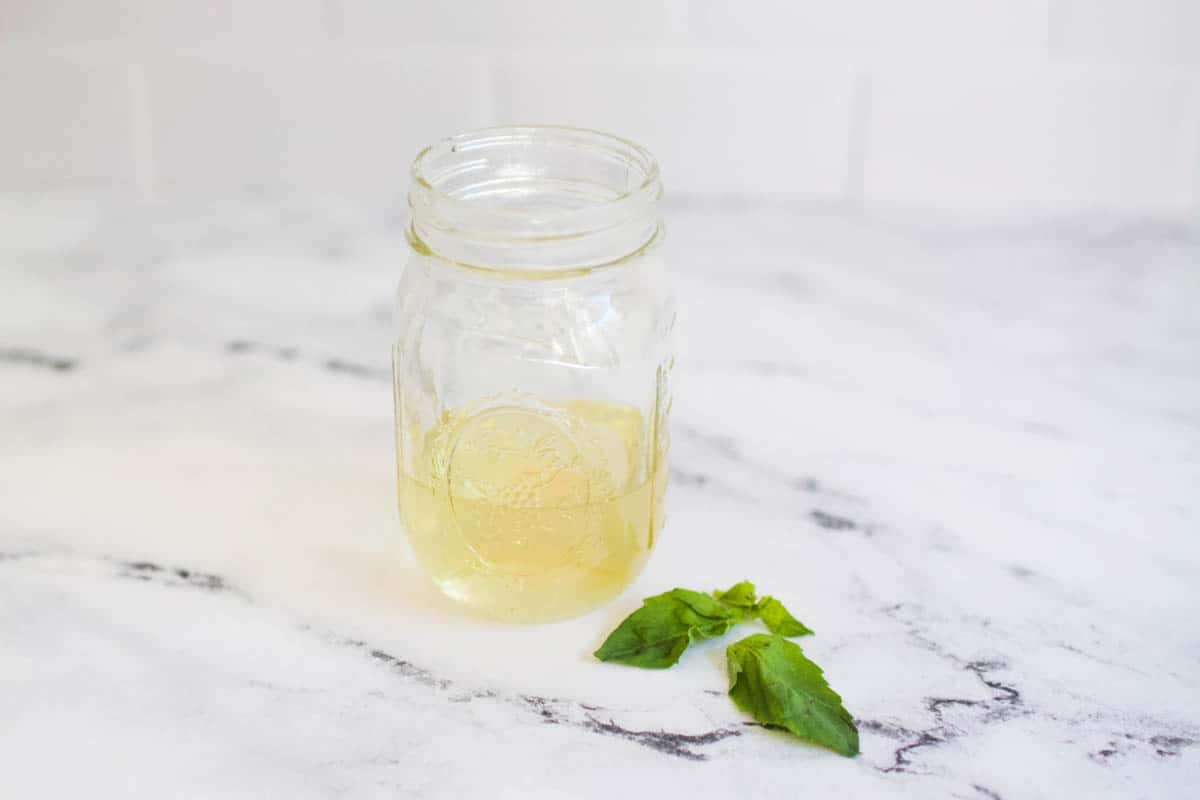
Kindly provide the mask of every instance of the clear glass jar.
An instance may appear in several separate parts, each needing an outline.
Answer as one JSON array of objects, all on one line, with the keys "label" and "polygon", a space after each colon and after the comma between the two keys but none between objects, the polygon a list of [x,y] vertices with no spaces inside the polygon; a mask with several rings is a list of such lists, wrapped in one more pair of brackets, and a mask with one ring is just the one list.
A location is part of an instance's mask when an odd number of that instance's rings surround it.
[{"label": "clear glass jar", "polygon": [[595,607],[619,593],[640,572],[661,530],[666,480],[674,302],[658,246],[664,233],[656,206],[662,189],[656,163],[645,149],[615,136],[571,128],[531,126],[498,128],[459,135],[424,149],[412,163],[410,252],[398,291],[400,329],[393,352],[399,506],[412,550],[426,572],[447,595],[487,615],[511,620],[538,621],[570,617]]}]

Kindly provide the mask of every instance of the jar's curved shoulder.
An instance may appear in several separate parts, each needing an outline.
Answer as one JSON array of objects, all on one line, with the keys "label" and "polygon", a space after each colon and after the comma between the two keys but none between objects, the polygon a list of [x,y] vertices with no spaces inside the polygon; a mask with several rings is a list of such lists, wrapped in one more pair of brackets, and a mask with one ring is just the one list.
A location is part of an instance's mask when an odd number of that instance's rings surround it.
[{"label": "jar's curved shoulder", "polygon": [[591,368],[615,367],[626,361],[658,360],[664,347],[669,348],[675,321],[675,302],[665,270],[657,258],[562,280],[521,280],[491,277],[437,263],[418,255],[411,260],[401,280],[397,300],[399,315],[397,347],[405,351],[415,345],[418,338],[434,336],[460,344],[467,351],[482,350],[497,358],[510,357]]}]

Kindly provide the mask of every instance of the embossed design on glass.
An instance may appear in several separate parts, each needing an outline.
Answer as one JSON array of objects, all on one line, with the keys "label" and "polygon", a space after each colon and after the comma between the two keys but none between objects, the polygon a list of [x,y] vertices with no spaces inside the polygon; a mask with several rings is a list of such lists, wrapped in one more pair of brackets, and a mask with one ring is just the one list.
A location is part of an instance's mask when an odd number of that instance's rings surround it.
[{"label": "embossed design on glass", "polygon": [[674,305],[659,247],[663,232],[656,205],[661,192],[657,166],[645,150],[620,138],[590,131],[551,127],[510,127],[462,134],[425,149],[414,161],[408,260],[398,289],[400,327],[393,354],[400,515],[415,557],[444,593],[488,615],[513,620],[550,620],[583,613],[616,595],[640,572],[661,531],[666,477]]}]

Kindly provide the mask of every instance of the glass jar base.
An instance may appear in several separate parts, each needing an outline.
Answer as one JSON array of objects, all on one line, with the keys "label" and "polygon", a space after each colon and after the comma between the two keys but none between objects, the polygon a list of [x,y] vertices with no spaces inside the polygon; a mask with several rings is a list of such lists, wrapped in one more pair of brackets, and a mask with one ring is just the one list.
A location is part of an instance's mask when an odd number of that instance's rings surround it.
[{"label": "glass jar base", "polygon": [[581,616],[604,605],[618,595],[633,582],[645,564],[644,556],[622,575],[580,576],[549,578],[538,576],[513,576],[476,573],[444,578],[432,577],[433,584],[446,596],[480,616],[499,621],[517,623],[543,623],[559,621]]}]

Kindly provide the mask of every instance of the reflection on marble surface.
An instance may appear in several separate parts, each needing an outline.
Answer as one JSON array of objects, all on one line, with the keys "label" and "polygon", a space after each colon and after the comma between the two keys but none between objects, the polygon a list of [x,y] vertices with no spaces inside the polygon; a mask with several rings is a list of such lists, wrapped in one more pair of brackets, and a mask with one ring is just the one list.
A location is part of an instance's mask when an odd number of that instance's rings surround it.
[{"label": "reflection on marble surface", "polygon": [[[22,796],[610,797],[617,793],[709,796],[1004,797],[1186,797],[1200,780],[1200,229],[1158,223],[1090,220],[1020,229],[973,229],[739,207],[675,208],[669,242],[680,298],[680,343],[667,533],[643,577],[615,603],[584,618],[538,628],[475,621],[432,592],[406,555],[394,512],[388,369],[391,297],[403,251],[399,214],[287,198],[142,208],[84,199],[9,197],[0,203],[0,713],[6,785]],[[863,756],[847,761],[749,724],[725,697],[722,644],[707,642],[662,674],[594,663],[588,653],[642,597],[679,584],[709,589],[747,577],[781,598],[818,632],[803,643],[860,722]]]}]

